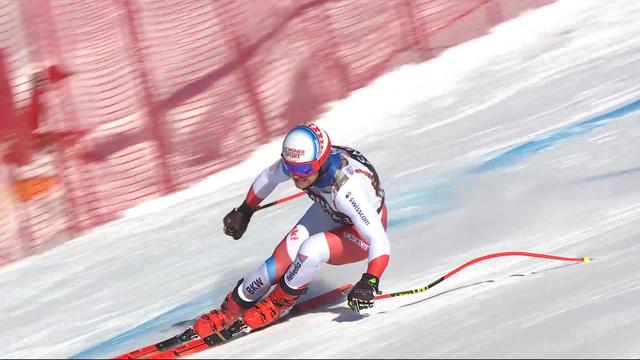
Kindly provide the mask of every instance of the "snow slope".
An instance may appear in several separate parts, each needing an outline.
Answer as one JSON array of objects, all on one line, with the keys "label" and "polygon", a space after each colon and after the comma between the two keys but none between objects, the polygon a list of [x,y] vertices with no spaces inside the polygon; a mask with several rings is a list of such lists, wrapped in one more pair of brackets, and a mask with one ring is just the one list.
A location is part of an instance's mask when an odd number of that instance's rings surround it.
[{"label": "snow slope", "polygon": [[[592,256],[591,263],[571,263],[524,257],[499,258],[477,263],[421,294],[378,301],[369,314],[357,315],[341,304],[299,317],[195,356],[210,358],[618,358],[640,357],[640,186],[640,1],[565,0],[531,12],[496,28],[491,34],[452,49],[432,61],[402,67],[334,105],[319,121],[337,143],[361,149],[378,169],[387,192],[392,250],[391,263],[381,282],[381,290],[390,292],[422,287],[470,259],[491,253],[517,250],[571,257]],[[100,358],[112,356],[169,335],[162,329],[216,306],[237,280],[270,255],[273,248],[310,203],[304,197],[256,214],[244,238],[236,242],[222,235],[221,217],[240,203],[254,175],[278,157],[279,139],[259,149],[247,162],[210,177],[193,188],[137,206],[122,219],[57,248],[0,268],[0,346],[7,358]],[[313,295],[358,278],[366,267],[365,263],[339,267],[323,266],[309,293]],[[267,201],[296,192],[292,184],[282,184]]]}]

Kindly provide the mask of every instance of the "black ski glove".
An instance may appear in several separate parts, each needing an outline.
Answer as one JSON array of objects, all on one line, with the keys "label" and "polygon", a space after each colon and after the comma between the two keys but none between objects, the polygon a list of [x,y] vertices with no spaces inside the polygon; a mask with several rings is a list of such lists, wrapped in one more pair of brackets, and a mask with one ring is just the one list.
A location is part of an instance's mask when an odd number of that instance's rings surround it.
[{"label": "black ski glove", "polygon": [[248,206],[245,200],[240,207],[235,208],[224,217],[223,221],[225,234],[231,236],[236,240],[240,239],[246,230],[249,222],[255,210]]},{"label": "black ski glove", "polygon": [[364,273],[361,278],[353,287],[350,291],[347,297],[349,307],[356,312],[360,312],[361,309],[365,309],[373,307],[375,295],[382,293],[378,290],[379,280],[376,276],[368,273]]}]

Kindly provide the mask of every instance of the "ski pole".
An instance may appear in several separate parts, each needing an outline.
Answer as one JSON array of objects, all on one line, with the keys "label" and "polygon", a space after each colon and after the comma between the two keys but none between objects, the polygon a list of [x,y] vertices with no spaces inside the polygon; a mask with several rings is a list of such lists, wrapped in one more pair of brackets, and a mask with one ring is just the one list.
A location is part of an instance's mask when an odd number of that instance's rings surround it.
[{"label": "ski pole", "polygon": [[578,258],[572,258],[527,252],[513,251],[511,252],[505,252],[495,253],[479,257],[469,261],[429,284],[421,288],[385,294],[379,295],[374,298],[377,300],[415,294],[424,292],[469,266],[478,262],[498,257],[511,256],[524,256],[564,261],[577,262],[590,262],[591,258],[587,256]]},{"label": "ski pole", "polygon": [[261,210],[281,203],[297,198],[304,195],[306,193],[302,192],[297,193],[274,201],[257,207],[253,210],[256,211]]}]

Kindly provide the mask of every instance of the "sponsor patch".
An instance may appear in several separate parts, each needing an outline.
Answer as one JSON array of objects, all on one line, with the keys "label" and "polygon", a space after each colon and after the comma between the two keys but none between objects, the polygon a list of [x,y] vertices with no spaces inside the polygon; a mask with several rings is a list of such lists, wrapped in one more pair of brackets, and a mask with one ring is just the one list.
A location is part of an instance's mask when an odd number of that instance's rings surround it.
[{"label": "sponsor patch", "polygon": [[352,206],[365,225],[369,225],[370,223],[369,221],[362,211],[359,204],[357,203],[353,197],[351,197],[351,193],[349,192],[347,197],[349,200],[349,202]]},{"label": "sponsor patch", "polygon": [[295,241],[299,239],[298,232],[299,232],[299,228],[297,227],[295,227],[290,231],[289,238],[291,241]]},{"label": "sponsor patch", "polygon": [[352,166],[346,166],[345,168],[344,166],[344,171],[349,175],[354,175],[354,170]]},{"label": "sponsor patch", "polygon": [[290,160],[297,160],[304,156],[305,154],[305,150],[303,149],[298,149],[286,147],[284,147],[283,151],[283,155],[285,159]]},{"label": "sponsor patch", "polygon": [[369,251],[369,245],[367,244],[363,241],[353,234],[349,232],[343,232],[343,236],[365,251]]},{"label": "sponsor patch", "polygon": [[252,282],[246,287],[245,286],[245,290],[248,294],[252,294],[252,295],[258,291],[264,284],[264,283],[260,277]]},{"label": "sponsor patch", "polygon": [[301,261],[296,261],[292,269],[289,270],[287,275],[286,278],[289,281],[291,281],[296,275],[300,269],[302,265]]}]

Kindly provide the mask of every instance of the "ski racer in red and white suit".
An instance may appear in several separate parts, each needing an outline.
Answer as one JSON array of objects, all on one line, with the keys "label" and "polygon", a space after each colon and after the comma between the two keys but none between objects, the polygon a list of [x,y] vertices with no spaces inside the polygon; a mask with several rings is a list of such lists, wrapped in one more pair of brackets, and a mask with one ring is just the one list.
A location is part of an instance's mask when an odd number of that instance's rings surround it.
[{"label": "ski racer in red and white suit", "polygon": [[[390,245],[386,231],[387,213],[379,177],[372,165],[360,152],[350,148],[331,145],[328,135],[314,124],[308,123],[292,129],[284,140],[282,157],[269,167],[261,172],[254,181],[242,205],[229,213],[224,219],[225,233],[238,239],[242,236],[255,209],[275,188],[279,183],[292,179],[297,187],[303,190],[314,202],[302,217],[276,247],[271,257],[247,274],[227,296],[220,308],[204,315],[194,324],[194,329],[199,336],[204,337],[229,326],[240,317],[252,330],[271,323],[290,310],[299,296],[304,293],[318,268],[324,263],[335,265],[349,264],[367,259],[367,270],[348,294],[348,304],[355,311],[373,306],[373,298],[378,292],[379,281],[389,261]],[[260,302],[273,285],[277,285],[269,296]]]}]

